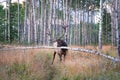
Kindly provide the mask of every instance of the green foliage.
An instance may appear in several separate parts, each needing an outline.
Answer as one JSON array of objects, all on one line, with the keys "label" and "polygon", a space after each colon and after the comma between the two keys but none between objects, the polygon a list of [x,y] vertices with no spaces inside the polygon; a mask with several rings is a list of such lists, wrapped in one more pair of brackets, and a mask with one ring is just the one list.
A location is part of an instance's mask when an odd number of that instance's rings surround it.
[{"label": "green foliage", "polygon": [[[94,5],[94,8],[98,8],[100,5],[99,6],[100,0],[71,0],[73,1],[69,0],[68,0],[68,6],[71,6],[69,7],[73,8],[74,11],[76,8],[83,9],[88,9],[89,7]],[[71,4],[69,2],[73,3],[70,5],[69,4]]]},{"label": "green foliage", "polygon": [[[94,45],[98,45],[98,38],[99,28],[99,24],[90,23],[86,23],[87,33],[88,34],[92,37],[91,44]],[[77,42],[77,45],[83,45],[82,43],[83,33],[82,29],[83,30],[82,28],[84,28],[84,23],[81,22],[81,23],[76,26],[75,24],[71,24],[70,28],[71,26],[71,33],[73,37],[71,38],[72,42],[71,40],[73,46],[74,43],[75,45],[74,41],[75,43],[74,39],[75,35],[74,36],[75,30],[75,25],[77,28],[78,30],[79,28],[80,34],[79,38],[80,37],[79,39],[80,43],[78,44]],[[89,30],[90,27],[92,30]],[[90,40],[89,38],[88,42]],[[78,32],[77,34],[79,34]],[[93,41],[92,42],[92,40],[93,40]]]},{"label": "green foliage", "polygon": [[4,13],[5,15],[5,10],[4,10],[2,5],[0,5],[0,41],[4,41],[5,28],[5,22],[4,24],[5,20],[5,16]]},{"label": "green foliage", "polygon": [[106,10],[104,10],[103,15],[104,13],[103,18],[103,40],[104,44],[107,44],[111,42],[111,17],[109,12],[108,14]]},{"label": "green foliage", "polygon": [[21,80],[28,80],[30,76],[31,72],[30,73],[29,65],[24,64],[20,64],[16,63],[12,65],[12,66],[7,69],[7,72],[10,79],[13,80],[11,79],[15,77]]},{"label": "green foliage", "polygon": [[[17,12],[18,8],[18,3],[12,3],[10,7],[10,40],[11,42],[17,40],[18,38],[18,34],[17,36],[18,32],[18,10]],[[19,3],[20,7],[20,14],[19,12],[20,16],[19,15],[20,18],[20,23],[24,24],[23,23],[24,19],[24,7],[20,4]],[[19,25],[19,27],[20,27],[20,26]]]},{"label": "green foliage", "polygon": [[[18,3],[11,3],[10,10],[10,41],[12,42],[16,40],[17,40],[18,36]],[[0,4],[0,42],[8,42],[7,37],[8,39],[8,18],[7,20],[8,16],[8,15],[7,13],[7,17],[5,11],[9,11],[8,10],[7,8],[3,8],[2,4],[1,6]],[[19,11],[20,17],[19,15],[20,19],[20,21],[19,24],[20,22],[19,28],[24,22],[24,5],[20,4],[19,3],[20,9],[20,13]]]},{"label": "green foliage", "polygon": [[57,12],[58,19],[62,19],[63,17],[63,11],[58,9],[57,9],[56,13]]}]

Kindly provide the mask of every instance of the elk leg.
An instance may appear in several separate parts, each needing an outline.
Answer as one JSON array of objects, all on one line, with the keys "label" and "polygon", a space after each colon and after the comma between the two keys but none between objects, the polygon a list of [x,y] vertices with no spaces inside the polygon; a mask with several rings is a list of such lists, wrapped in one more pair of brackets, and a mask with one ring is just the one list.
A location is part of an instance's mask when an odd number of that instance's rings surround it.
[{"label": "elk leg", "polygon": [[52,65],[53,63],[55,58],[56,52],[55,50],[53,57],[53,58]]},{"label": "elk leg", "polygon": [[66,55],[66,51],[64,54],[64,60],[65,62]]},{"label": "elk leg", "polygon": [[63,55],[59,54],[60,62],[62,61],[62,56]]}]

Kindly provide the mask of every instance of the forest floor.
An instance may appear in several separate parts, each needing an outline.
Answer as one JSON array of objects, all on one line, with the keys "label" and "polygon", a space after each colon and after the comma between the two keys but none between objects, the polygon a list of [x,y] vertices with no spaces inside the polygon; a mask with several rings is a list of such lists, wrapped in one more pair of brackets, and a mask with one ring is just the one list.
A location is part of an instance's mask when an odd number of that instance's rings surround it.
[{"label": "forest floor", "polygon": [[[90,54],[82,52],[77,51],[73,51],[69,50],[65,61],[63,61],[60,63],[58,55],[57,54],[54,63],[55,64],[51,64],[53,55],[53,49],[28,49],[26,50],[6,50],[0,51],[0,80],[119,80],[120,78],[120,64],[109,60],[104,58],[97,55]],[[116,51],[117,51],[116,48],[114,48],[110,46],[103,46],[103,52],[104,52],[109,55],[113,56],[117,56]],[[97,47],[86,46],[85,48],[92,49],[97,49]],[[80,47],[78,46],[71,46],[74,47]],[[7,47],[9,46],[4,46]],[[9,47],[11,47],[10,45]]]}]

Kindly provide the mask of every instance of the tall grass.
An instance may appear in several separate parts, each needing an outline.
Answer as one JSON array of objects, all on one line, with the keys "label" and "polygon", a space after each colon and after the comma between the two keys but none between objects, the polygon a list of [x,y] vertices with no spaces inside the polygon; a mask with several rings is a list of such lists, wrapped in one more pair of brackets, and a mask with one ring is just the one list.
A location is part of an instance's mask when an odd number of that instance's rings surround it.
[{"label": "tall grass", "polygon": [[120,63],[117,63],[103,58],[96,55],[93,55],[75,51],[69,51],[66,61],[60,63],[57,55],[53,65],[51,64],[52,60],[52,56],[53,50],[45,49],[39,49],[41,50],[35,49],[29,49],[31,50],[20,51],[22,50],[6,51],[1,51],[0,54],[0,80],[119,80],[120,78]]}]

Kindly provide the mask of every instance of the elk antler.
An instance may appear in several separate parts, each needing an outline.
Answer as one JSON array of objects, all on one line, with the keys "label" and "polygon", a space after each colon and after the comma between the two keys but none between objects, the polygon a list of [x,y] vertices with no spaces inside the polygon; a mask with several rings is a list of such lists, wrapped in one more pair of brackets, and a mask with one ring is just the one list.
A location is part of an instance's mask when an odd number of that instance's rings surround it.
[{"label": "elk antler", "polygon": [[66,32],[66,28],[69,26],[67,25],[63,25],[62,27],[64,30],[63,34],[59,37],[57,38],[60,39],[63,37],[64,37],[64,36]]},{"label": "elk antler", "polygon": [[49,41],[54,42],[55,42],[59,39],[63,38],[66,32],[66,27],[67,29],[68,25],[63,25],[62,27],[64,31],[63,31],[62,35],[56,38],[57,39],[52,39]]}]

